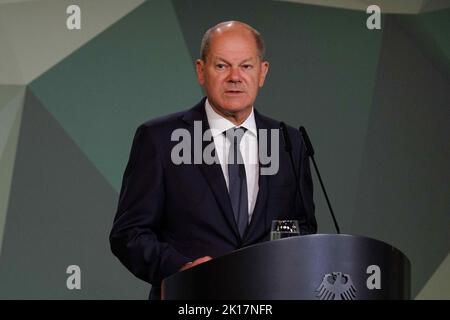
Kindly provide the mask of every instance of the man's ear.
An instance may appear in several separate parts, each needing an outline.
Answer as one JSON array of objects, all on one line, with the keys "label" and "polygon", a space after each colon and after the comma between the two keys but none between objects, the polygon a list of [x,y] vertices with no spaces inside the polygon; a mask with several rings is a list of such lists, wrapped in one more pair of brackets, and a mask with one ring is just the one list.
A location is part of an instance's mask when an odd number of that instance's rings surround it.
[{"label": "man's ear", "polygon": [[205,81],[204,78],[204,70],[205,64],[203,60],[199,59],[197,59],[196,62],[196,70],[198,83],[202,86],[203,86]]},{"label": "man's ear", "polygon": [[267,74],[269,69],[269,62],[267,61],[262,61],[261,64],[261,68],[259,78],[259,86],[260,88],[263,87],[265,80]]}]

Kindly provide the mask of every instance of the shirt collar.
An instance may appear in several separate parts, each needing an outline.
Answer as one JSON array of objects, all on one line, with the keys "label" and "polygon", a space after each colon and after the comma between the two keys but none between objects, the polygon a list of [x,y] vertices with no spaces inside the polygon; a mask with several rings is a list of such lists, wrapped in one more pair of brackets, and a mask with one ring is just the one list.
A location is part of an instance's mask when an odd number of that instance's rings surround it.
[{"label": "shirt collar", "polygon": [[[205,105],[205,109],[208,121],[212,134],[214,138],[229,129],[236,127],[233,123],[216,112],[212,107],[206,98]],[[253,105],[252,110],[250,114],[247,118],[239,127],[243,127],[256,136],[257,136],[257,132]]]}]

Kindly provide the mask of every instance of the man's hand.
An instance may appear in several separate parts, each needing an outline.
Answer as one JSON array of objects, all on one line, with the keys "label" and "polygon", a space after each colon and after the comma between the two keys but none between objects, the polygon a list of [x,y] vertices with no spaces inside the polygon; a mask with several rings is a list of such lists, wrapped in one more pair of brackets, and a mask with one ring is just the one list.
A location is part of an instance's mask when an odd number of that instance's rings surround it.
[{"label": "man's hand", "polygon": [[183,271],[189,269],[207,261],[212,260],[212,257],[208,256],[204,256],[204,257],[199,258],[195,260],[184,265],[179,271]]}]

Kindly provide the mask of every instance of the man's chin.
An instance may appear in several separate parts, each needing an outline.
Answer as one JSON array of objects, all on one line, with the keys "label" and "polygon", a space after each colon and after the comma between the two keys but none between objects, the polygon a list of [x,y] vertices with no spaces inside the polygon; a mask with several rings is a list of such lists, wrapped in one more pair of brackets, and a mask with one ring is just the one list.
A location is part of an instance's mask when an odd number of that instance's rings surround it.
[{"label": "man's chin", "polygon": [[251,106],[233,105],[225,105],[222,110],[230,114],[234,114],[238,113],[243,112],[250,109]]},{"label": "man's chin", "polygon": [[222,99],[224,100],[214,102],[210,101],[211,104],[214,109],[220,113],[224,114],[225,115],[232,115],[251,109],[252,104],[249,104],[249,103],[248,99]]},{"label": "man's chin", "polygon": [[247,100],[241,99],[228,99],[222,104],[222,108],[227,111],[232,112],[238,112],[246,110],[250,108],[251,106]]}]

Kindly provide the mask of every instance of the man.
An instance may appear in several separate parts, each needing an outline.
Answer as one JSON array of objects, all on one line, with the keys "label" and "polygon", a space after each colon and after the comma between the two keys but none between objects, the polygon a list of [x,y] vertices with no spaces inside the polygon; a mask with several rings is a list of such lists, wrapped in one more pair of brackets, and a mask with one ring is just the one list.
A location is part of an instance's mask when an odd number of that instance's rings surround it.
[{"label": "man", "polygon": [[[279,130],[279,122],[260,115],[253,107],[259,89],[263,86],[269,67],[268,62],[264,60],[264,46],[261,36],[255,29],[241,22],[232,21],[218,24],[205,33],[201,47],[201,58],[195,63],[198,81],[206,93],[206,98],[189,110],[145,123],[138,128],[134,139],[129,161],[124,174],[118,209],[110,236],[111,250],[129,270],[139,278],[152,284],[151,299],[159,299],[161,281],[171,274],[182,271],[242,247],[268,240],[272,219],[295,219],[299,221],[301,235],[315,233],[317,229],[312,194],[312,184],[308,160],[299,133],[289,126],[288,131],[293,147],[293,155],[300,182],[298,195],[294,172],[280,134],[267,140],[267,144],[280,146],[276,151],[277,171],[270,174],[262,174],[266,166],[260,160],[262,147],[271,148],[261,144],[262,138],[261,130]],[[176,130],[183,130],[194,137],[198,123],[203,133],[209,130],[212,136],[214,163],[179,163],[173,159],[177,145],[172,136]],[[203,141],[200,150],[193,147],[193,156],[203,155],[207,142]],[[192,137],[191,146],[199,143]]]}]

